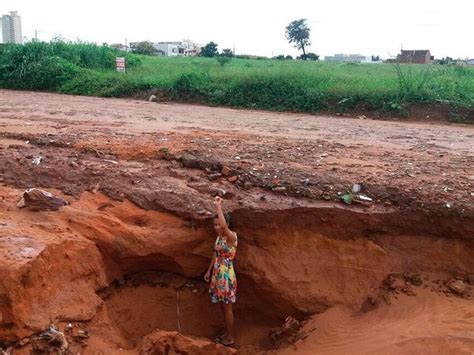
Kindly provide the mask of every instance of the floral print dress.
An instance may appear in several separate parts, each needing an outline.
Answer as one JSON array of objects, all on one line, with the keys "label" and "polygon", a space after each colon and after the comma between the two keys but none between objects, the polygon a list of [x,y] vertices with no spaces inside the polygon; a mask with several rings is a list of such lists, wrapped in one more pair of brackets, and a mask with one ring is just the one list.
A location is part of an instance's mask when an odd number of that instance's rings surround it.
[{"label": "floral print dress", "polygon": [[226,242],[225,238],[218,236],[216,240],[214,248],[215,260],[213,267],[209,292],[211,295],[211,299],[213,303],[223,302],[225,304],[236,303],[237,281],[233,265],[233,260],[236,253],[237,239],[233,247],[229,247]]}]

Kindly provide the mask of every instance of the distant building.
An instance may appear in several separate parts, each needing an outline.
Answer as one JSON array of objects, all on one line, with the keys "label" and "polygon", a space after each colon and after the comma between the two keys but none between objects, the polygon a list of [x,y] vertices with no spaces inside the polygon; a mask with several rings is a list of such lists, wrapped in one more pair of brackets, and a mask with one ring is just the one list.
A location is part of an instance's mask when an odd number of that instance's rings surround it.
[{"label": "distant building", "polygon": [[435,57],[431,56],[430,50],[401,50],[401,52],[397,57],[395,62],[402,63],[426,64],[432,63],[431,62],[435,59],[433,58]]},{"label": "distant building", "polygon": [[158,50],[158,55],[167,56],[184,56],[185,54],[185,48],[182,42],[174,41],[176,42],[159,42],[153,45]]},{"label": "distant building", "polygon": [[157,50],[157,55],[166,56],[195,56],[200,54],[201,47],[190,40],[182,40],[184,41],[179,41],[161,42],[155,43],[154,46]]},{"label": "distant building", "polygon": [[474,59],[468,59],[466,62],[467,65],[473,65],[474,67]]},{"label": "distant building", "polygon": [[9,15],[3,15],[1,19],[2,35],[2,43],[22,43],[23,41],[21,23],[21,18],[16,11],[12,11]]},{"label": "distant building", "polygon": [[124,45],[120,43],[114,43],[116,44],[111,44],[110,47],[113,48],[114,48],[120,51],[128,52],[130,51],[130,47],[126,45]]},{"label": "distant building", "polygon": [[356,63],[379,63],[381,62],[379,58],[379,56],[366,56],[358,54],[336,54],[332,56],[325,56],[324,59],[326,61],[335,62]]}]

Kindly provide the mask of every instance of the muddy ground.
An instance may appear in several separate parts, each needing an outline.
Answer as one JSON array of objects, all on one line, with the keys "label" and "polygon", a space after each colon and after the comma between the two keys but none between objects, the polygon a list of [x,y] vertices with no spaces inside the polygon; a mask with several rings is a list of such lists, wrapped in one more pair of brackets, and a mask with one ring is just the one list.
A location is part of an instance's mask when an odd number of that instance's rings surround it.
[{"label": "muddy ground", "polygon": [[[474,352],[474,311],[472,279],[474,272],[474,127],[458,124],[393,122],[364,119],[240,110],[0,90],[0,269],[5,276],[0,283],[0,344],[26,354],[33,346],[31,335],[42,331],[51,323],[86,330],[90,336],[83,342],[69,338],[72,353],[159,353],[165,339],[180,351],[214,353],[226,351],[204,342],[221,328],[219,311],[211,306],[202,277],[210,258],[214,236],[211,226],[212,196],[223,195],[226,208],[235,214],[240,242],[237,269],[239,280],[239,301],[235,309],[238,332],[236,349],[241,353],[355,353],[405,353],[444,348],[448,354]],[[33,212],[15,207],[22,191],[30,187],[43,188],[65,198],[71,204],[53,212]],[[296,332],[271,337],[289,315],[300,323]],[[349,206],[340,199],[351,191],[355,183],[361,186]],[[462,291],[452,285],[458,281],[465,287]],[[180,338],[174,331],[197,338]],[[406,275],[416,275],[421,284]]]}]

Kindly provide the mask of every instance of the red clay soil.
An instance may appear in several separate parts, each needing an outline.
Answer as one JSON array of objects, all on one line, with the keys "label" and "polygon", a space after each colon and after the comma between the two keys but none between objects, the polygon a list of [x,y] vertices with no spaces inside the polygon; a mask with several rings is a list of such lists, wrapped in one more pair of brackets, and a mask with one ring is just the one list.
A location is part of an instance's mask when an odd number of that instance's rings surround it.
[{"label": "red clay soil", "polygon": [[[222,326],[220,311],[210,303],[202,276],[209,262],[215,236],[211,224],[213,195],[224,196],[226,208],[234,212],[239,236],[237,267],[239,294],[235,309],[237,333],[236,349],[242,354],[269,353],[337,354],[350,353],[416,353],[421,352],[474,353],[474,207],[474,126],[389,122],[349,118],[243,111],[219,108],[0,90],[0,208],[0,347],[17,346],[13,353],[26,354],[35,346],[34,336],[54,322],[63,331],[70,322],[73,332],[66,333],[70,351],[94,354],[130,353],[166,353],[166,349],[183,353],[233,353],[211,342]],[[15,207],[24,190],[30,187],[44,188],[71,203],[55,211],[31,211]],[[339,198],[360,183],[363,194],[373,200],[344,205]],[[294,317],[297,330],[283,330],[287,316]],[[88,334],[85,342],[72,333],[82,330]]]}]

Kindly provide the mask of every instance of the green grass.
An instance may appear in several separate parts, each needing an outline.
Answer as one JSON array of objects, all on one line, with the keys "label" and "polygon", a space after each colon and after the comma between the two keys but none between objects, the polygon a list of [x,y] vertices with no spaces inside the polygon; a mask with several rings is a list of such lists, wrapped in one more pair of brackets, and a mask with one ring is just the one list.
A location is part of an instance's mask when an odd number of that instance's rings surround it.
[{"label": "green grass", "polygon": [[[41,50],[34,46],[20,51],[17,46],[9,46],[0,50],[0,86],[21,89],[46,90],[75,94],[105,96],[131,96],[143,92],[159,92],[168,99],[216,105],[284,111],[315,112],[326,110],[342,112],[347,110],[360,109],[379,111],[403,111],[408,104],[441,102],[451,105],[456,110],[474,110],[474,68],[466,67],[431,65],[355,64],[343,64],[307,61],[295,61],[235,59],[223,66],[211,58],[170,58],[127,55],[129,67],[126,73],[114,72],[114,57],[122,54],[106,47],[83,44],[36,44]],[[35,56],[23,60],[34,75],[20,75],[21,58],[7,53],[18,50],[24,55],[35,52]],[[52,82],[44,78],[54,78]]]}]

